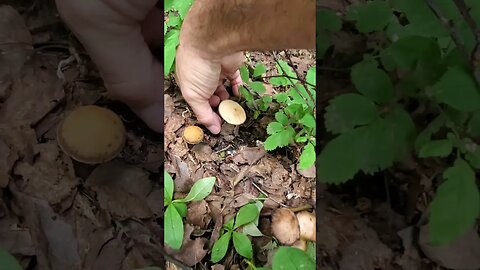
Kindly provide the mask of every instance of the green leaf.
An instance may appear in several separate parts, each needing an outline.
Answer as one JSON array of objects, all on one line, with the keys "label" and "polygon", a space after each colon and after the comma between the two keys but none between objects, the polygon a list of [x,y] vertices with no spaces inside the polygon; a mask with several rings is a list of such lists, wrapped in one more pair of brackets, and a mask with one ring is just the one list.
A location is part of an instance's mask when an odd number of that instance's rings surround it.
[{"label": "green leaf", "polygon": [[173,1],[173,8],[177,10],[179,13],[182,19],[184,18],[191,6],[193,2],[193,0],[182,0],[180,1],[177,0]]},{"label": "green leaf", "polygon": [[239,91],[242,97],[243,96],[247,101],[248,102],[253,102],[254,99],[252,94],[242,85],[239,86]]},{"label": "green leaf", "polygon": [[249,238],[245,235],[241,233],[234,231],[233,232],[233,243],[236,251],[242,256],[248,259],[252,259],[253,255],[253,251],[252,244]]},{"label": "green leaf", "polygon": [[16,258],[7,251],[3,249],[0,249],[0,267],[1,269],[10,270],[23,270],[23,269],[19,263]]},{"label": "green leaf", "polygon": [[480,136],[480,111],[477,111],[473,113],[468,123],[468,127],[467,130],[470,135],[474,137],[476,137]]},{"label": "green leaf", "polygon": [[356,21],[356,25],[358,30],[363,33],[367,33],[375,31],[379,31],[385,28],[389,22],[391,18],[392,14],[392,10],[389,6],[387,2],[383,0],[375,0],[362,4],[352,5],[348,7],[347,14],[347,19]]},{"label": "green leaf", "polygon": [[266,89],[262,82],[255,81],[250,83],[249,84],[250,88],[254,91],[259,94],[264,94],[266,91]]},{"label": "green leaf", "polygon": [[177,250],[181,247],[183,240],[184,230],[182,218],[176,209],[173,205],[169,205],[166,210],[164,214],[164,225],[165,231],[164,238],[165,243],[173,249]]},{"label": "green leaf", "polygon": [[174,61],[176,53],[176,48],[179,43],[179,30],[173,29],[167,33],[165,37],[164,56],[164,75],[167,76],[170,72],[172,68]]},{"label": "green leaf", "polygon": [[328,131],[337,134],[349,131],[358,126],[365,125],[370,123],[379,117],[376,107],[372,101],[359,94],[352,93],[348,93],[336,97],[330,100],[330,105],[326,107],[325,120],[325,126]]},{"label": "green leaf", "polygon": [[316,268],[315,264],[305,252],[297,248],[293,247],[289,247],[281,246],[278,250],[273,257],[272,268],[274,270],[312,270]]},{"label": "green leaf", "polygon": [[267,134],[271,135],[272,134],[277,133],[283,130],[284,130],[284,126],[281,123],[277,122],[274,121],[274,122],[269,123],[267,127]]},{"label": "green leaf", "polygon": [[264,143],[264,146],[265,150],[270,151],[275,149],[278,147],[282,147],[287,146],[290,142],[290,141],[294,139],[295,134],[295,130],[290,126],[289,126],[285,129],[277,133],[273,134],[268,137]]},{"label": "green leaf", "polygon": [[212,248],[211,261],[214,263],[216,263],[223,259],[228,249],[230,240],[232,235],[232,231],[228,231],[218,239],[215,243]]},{"label": "green leaf", "polygon": [[420,158],[433,157],[446,157],[451,154],[453,146],[452,141],[447,139],[442,139],[444,140],[433,140],[427,143],[420,149],[419,156]]},{"label": "green leaf", "polygon": [[187,213],[187,206],[185,202],[181,202],[175,201],[177,202],[173,202],[172,204],[177,210],[181,217],[186,217]]},{"label": "green leaf", "polygon": [[256,205],[251,203],[245,205],[240,208],[236,216],[234,228],[232,229],[236,229],[243,225],[251,222],[255,220],[256,217],[258,217],[259,213],[258,209]]},{"label": "green leaf", "polygon": [[239,70],[242,80],[244,83],[248,83],[249,81],[249,73],[248,68],[244,65],[240,67]]},{"label": "green leaf", "polygon": [[275,95],[275,99],[280,103],[284,103],[288,101],[289,101],[289,97],[287,93],[282,92],[280,93],[279,93]]},{"label": "green leaf", "polygon": [[433,244],[448,244],[460,236],[473,227],[479,214],[480,201],[478,188],[475,182],[475,174],[471,167],[466,162],[458,158],[453,167],[448,168],[442,176],[447,180],[441,184],[437,190],[436,195],[431,204],[431,209],[429,226],[430,232],[430,239]]},{"label": "green leaf", "polygon": [[254,69],[253,73],[253,77],[258,77],[265,73],[266,73],[267,70],[265,66],[261,63],[257,63]]},{"label": "green leaf", "polygon": [[342,22],[341,19],[334,11],[325,9],[320,9],[317,13],[317,20],[318,26],[322,29],[328,30],[333,32],[340,31],[342,26]]},{"label": "green leaf", "polygon": [[315,162],[316,157],[315,152],[315,148],[312,143],[308,143],[303,149],[302,153],[299,159],[299,166],[300,170],[304,170],[309,168],[313,166]]},{"label": "green leaf", "polygon": [[316,126],[316,121],[314,117],[309,113],[306,113],[299,121],[299,123],[307,127],[311,128],[315,128]]},{"label": "green leaf", "polygon": [[309,256],[311,260],[315,262],[316,260],[316,244],[314,242],[308,241],[307,244],[307,250],[306,252],[308,256]]},{"label": "green leaf", "polygon": [[288,123],[288,118],[285,114],[285,113],[281,111],[277,111],[279,112],[275,113],[275,119],[280,123],[283,125],[287,125]]},{"label": "green leaf", "polygon": [[308,136],[296,136],[295,141],[296,142],[302,143],[307,141],[308,140]]},{"label": "green leaf", "polygon": [[389,128],[391,128],[392,134],[391,133],[394,149],[394,156],[396,161],[404,161],[411,157],[412,146],[415,139],[416,134],[416,130],[415,125],[409,113],[402,108],[403,107],[398,106],[393,108],[390,113],[386,115],[385,119],[388,124],[389,122]]},{"label": "green leaf", "polygon": [[280,59],[276,65],[277,70],[280,75],[286,75],[295,79],[292,79],[293,83],[297,83],[299,81],[295,80],[297,78],[297,76],[292,67],[290,67],[288,63],[283,60]]},{"label": "green leaf", "polygon": [[233,218],[231,218],[228,222],[224,224],[224,227],[228,229],[229,230],[233,230],[234,223],[235,219]]},{"label": "green leaf", "polygon": [[477,144],[476,150],[472,152],[468,152],[465,156],[465,158],[469,163],[470,165],[476,169],[480,169],[480,148]]},{"label": "green leaf", "polygon": [[431,123],[429,123],[427,127],[420,133],[415,141],[415,149],[417,152],[420,151],[421,147],[429,141],[431,140],[431,136],[440,130],[440,128],[444,126],[446,121],[445,114],[441,114],[435,118]]},{"label": "green leaf", "polygon": [[315,99],[315,95],[316,77],[316,67],[314,66],[307,71],[306,79],[307,85],[308,90],[312,93],[312,94]]},{"label": "green leaf", "polygon": [[357,90],[366,96],[373,101],[379,103],[386,103],[392,100],[394,96],[393,85],[388,74],[384,71],[378,68],[376,62],[370,61],[363,61],[353,66],[351,74],[352,81],[355,86]]},{"label": "green leaf", "polygon": [[172,12],[170,12],[168,16],[168,22],[166,23],[167,27],[176,27],[181,25],[182,21],[180,17],[174,13]]},{"label": "green leaf", "polygon": [[303,85],[299,84],[296,84],[290,88],[287,93],[292,99],[294,103],[301,104],[305,104],[311,107],[315,107],[315,100],[311,100],[314,96],[313,94],[311,99],[307,91]]},{"label": "green leaf", "polygon": [[414,64],[418,61],[431,46],[436,46],[436,40],[432,38],[417,36],[409,36],[402,38],[395,42],[388,48],[386,52],[390,54],[398,66],[402,68],[413,68]]},{"label": "green leaf", "polygon": [[431,89],[433,94],[439,101],[449,105],[458,110],[463,111],[474,111],[480,109],[480,94],[472,76],[463,69],[459,67],[450,67],[446,73],[441,78]]},{"label": "green leaf", "polygon": [[164,206],[165,206],[172,201],[173,197],[174,187],[174,183],[172,178],[169,173],[165,170],[164,171]]},{"label": "green leaf", "polygon": [[164,3],[164,10],[167,11],[173,9],[173,4],[174,0],[165,0]]},{"label": "green leaf", "polygon": [[243,226],[242,229],[243,233],[256,237],[258,237],[263,236],[262,232],[258,229],[257,225],[256,225],[252,222]]},{"label": "green leaf", "polygon": [[215,183],[216,179],[215,177],[208,177],[196,181],[188,194],[185,198],[177,200],[176,201],[186,202],[193,201],[198,201],[202,200],[207,196],[210,194]]}]

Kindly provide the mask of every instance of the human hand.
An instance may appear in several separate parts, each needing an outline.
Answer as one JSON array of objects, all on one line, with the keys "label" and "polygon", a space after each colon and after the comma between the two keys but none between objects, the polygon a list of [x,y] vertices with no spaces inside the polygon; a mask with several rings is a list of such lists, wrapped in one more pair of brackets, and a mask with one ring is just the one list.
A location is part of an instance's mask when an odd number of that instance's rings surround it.
[{"label": "human hand", "polygon": [[70,0],[56,0],[58,11],[71,30],[82,43],[99,70],[111,97],[127,104],[149,127],[158,132],[163,132],[163,92],[163,66],[153,55],[149,47],[158,47],[163,45],[163,37],[161,24],[164,17],[160,9],[155,8],[156,0],[90,0],[86,1]]},{"label": "human hand", "polygon": [[185,100],[191,107],[199,122],[209,129],[214,134],[218,134],[221,129],[221,120],[218,114],[213,111],[213,108],[218,106],[221,100],[229,99],[230,95],[224,86],[224,80],[228,79],[232,87],[232,91],[234,95],[239,95],[238,87],[242,84],[239,68],[244,61],[244,56],[242,52],[231,54],[226,56],[210,55],[204,51],[199,50],[198,47],[191,46],[187,36],[183,43],[181,40],[176,53],[176,79]]}]

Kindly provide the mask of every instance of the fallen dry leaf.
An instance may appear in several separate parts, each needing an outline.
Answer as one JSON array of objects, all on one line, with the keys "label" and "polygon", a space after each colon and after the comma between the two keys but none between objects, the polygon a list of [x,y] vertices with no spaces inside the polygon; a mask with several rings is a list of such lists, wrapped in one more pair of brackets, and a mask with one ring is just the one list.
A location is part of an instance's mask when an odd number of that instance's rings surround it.
[{"label": "fallen dry leaf", "polygon": [[240,148],[237,152],[237,154],[233,157],[233,161],[237,164],[247,164],[252,165],[254,164],[266,155],[266,152],[263,147],[240,147]]},{"label": "fallen dry leaf", "polygon": [[21,180],[17,180],[16,184],[24,193],[47,200],[50,204],[55,204],[59,203],[64,199],[71,194],[78,184],[78,180],[74,173],[73,165],[69,157],[62,153],[55,142],[48,142],[50,143],[39,144],[34,147],[35,153],[38,153],[38,157],[33,164],[23,161],[18,162],[14,169],[14,174],[21,176]]},{"label": "fallen dry leaf", "polygon": [[172,97],[168,94],[164,94],[164,121],[165,121],[171,117],[172,113],[174,110],[174,103]]},{"label": "fallen dry leaf", "polygon": [[7,250],[13,254],[25,256],[32,256],[36,254],[35,245],[34,245],[32,237],[28,228],[23,228],[17,219],[11,218],[4,218],[0,220],[0,247]]},{"label": "fallen dry leaf", "polygon": [[446,245],[437,246],[429,244],[429,234],[428,225],[424,225],[420,228],[419,243],[421,249],[428,258],[442,266],[451,269],[460,269],[464,270],[471,269],[480,269],[480,238],[476,227],[468,231],[450,244]]},{"label": "fallen dry leaf", "polygon": [[204,162],[213,161],[217,159],[215,154],[213,152],[212,148],[208,145],[204,143],[200,143],[192,147],[191,151],[195,156],[195,158],[201,162]]},{"label": "fallen dry leaf", "polygon": [[208,250],[204,249],[205,244],[207,243],[207,239],[200,237],[193,239],[195,240],[189,239],[194,229],[192,225],[185,224],[184,238],[181,249],[179,251],[173,250],[166,245],[165,248],[166,252],[178,260],[189,266],[192,266],[202,261],[202,260],[207,254]]},{"label": "fallen dry leaf", "polygon": [[201,200],[201,201],[189,203],[188,208],[187,214],[186,221],[193,225],[200,227],[202,229],[206,229],[211,220],[211,216],[209,214],[209,208],[207,203],[205,200]]},{"label": "fallen dry leaf", "polygon": [[132,217],[143,218],[151,217],[153,212],[148,205],[146,198],[152,189],[152,183],[149,179],[149,174],[137,167],[128,165],[120,161],[113,161],[101,165],[95,168],[95,169],[86,181],[86,185],[91,187],[97,194],[97,198],[102,208],[121,218],[128,218]]},{"label": "fallen dry leaf", "polygon": [[61,81],[56,77],[56,66],[57,58],[50,56],[36,54],[23,68],[19,77],[13,80],[12,91],[0,109],[0,122],[8,123],[12,123],[27,121],[32,125],[36,124],[64,98],[64,94]]}]

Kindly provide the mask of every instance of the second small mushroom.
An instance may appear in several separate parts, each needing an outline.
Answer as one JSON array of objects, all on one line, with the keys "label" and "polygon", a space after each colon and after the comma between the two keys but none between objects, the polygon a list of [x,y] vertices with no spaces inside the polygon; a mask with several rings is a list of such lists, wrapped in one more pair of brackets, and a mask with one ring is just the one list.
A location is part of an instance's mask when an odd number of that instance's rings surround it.
[{"label": "second small mushroom", "polygon": [[246,115],[245,111],[240,104],[232,100],[224,100],[219,104],[218,109],[218,111],[221,117],[228,123],[234,125],[239,125],[243,124],[246,120]]}]

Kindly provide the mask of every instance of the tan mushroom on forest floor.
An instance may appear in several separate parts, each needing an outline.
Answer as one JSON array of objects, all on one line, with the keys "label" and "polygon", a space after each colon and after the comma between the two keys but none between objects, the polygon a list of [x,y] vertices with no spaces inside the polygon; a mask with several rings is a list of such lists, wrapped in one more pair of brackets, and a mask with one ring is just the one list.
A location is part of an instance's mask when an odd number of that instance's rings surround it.
[{"label": "tan mushroom on forest floor", "polygon": [[272,231],[274,236],[278,239],[280,243],[287,245],[293,245],[300,237],[300,233],[299,224],[296,216],[292,210],[285,208],[281,208],[276,210],[272,215]]},{"label": "tan mushroom on forest floor", "polygon": [[234,125],[239,125],[243,124],[246,120],[246,115],[245,111],[240,104],[232,100],[224,100],[219,104],[218,109],[218,111],[221,117],[228,123]]},{"label": "tan mushroom on forest floor", "polygon": [[183,134],[182,136],[185,141],[190,144],[197,144],[201,142],[203,140],[204,134],[203,130],[200,127],[196,126],[189,126],[184,129]]},{"label": "tan mushroom on forest floor", "polygon": [[106,162],[116,157],[121,151],[124,145],[126,138],[125,128],[119,116],[110,110],[96,105],[82,106],[69,113],[60,123],[57,130],[57,141],[63,151],[72,158],[80,162],[88,164],[96,164]]}]

